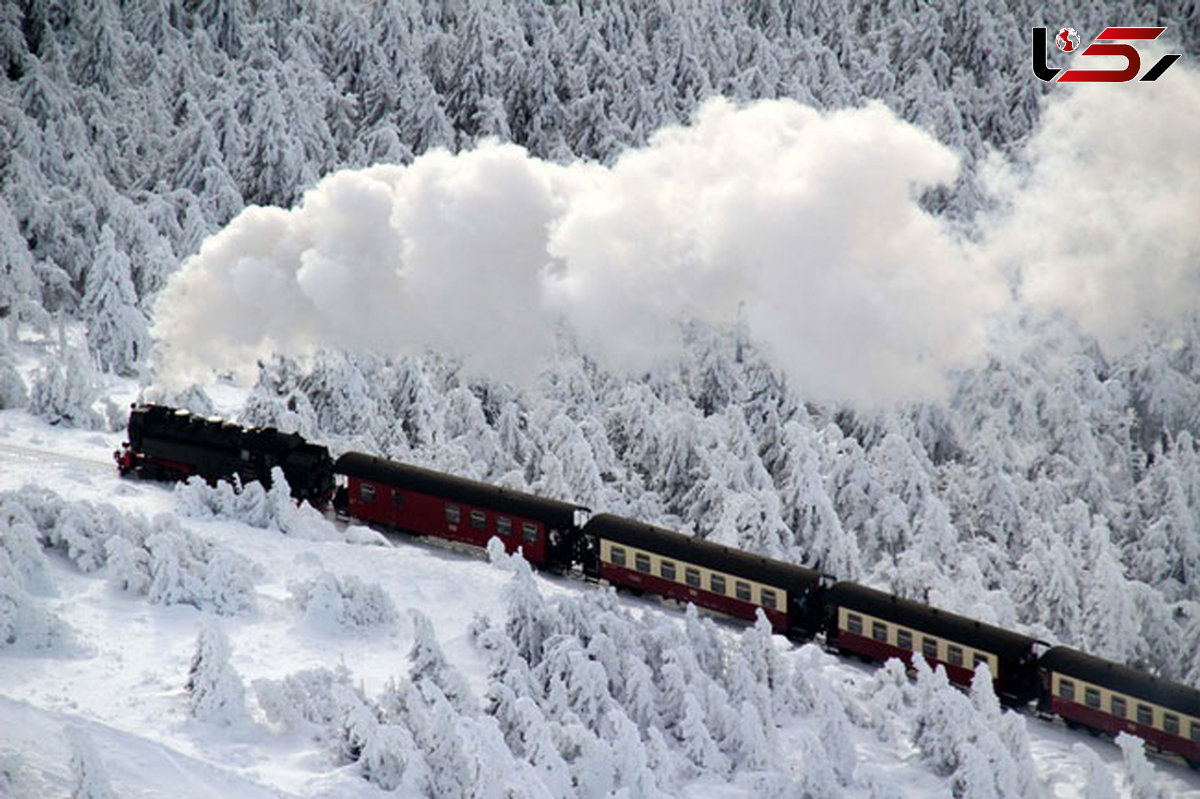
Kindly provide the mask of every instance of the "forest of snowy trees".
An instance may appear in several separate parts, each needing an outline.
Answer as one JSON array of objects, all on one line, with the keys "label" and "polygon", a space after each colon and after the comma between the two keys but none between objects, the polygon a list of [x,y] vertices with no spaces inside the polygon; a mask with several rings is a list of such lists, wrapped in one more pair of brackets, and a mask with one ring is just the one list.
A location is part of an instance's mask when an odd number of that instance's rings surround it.
[{"label": "forest of snowy trees", "polygon": [[[1168,26],[1190,55],[1200,44],[1200,11],[1194,3],[1158,4],[1151,20],[1141,4],[989,4],[969,0],[944,13],[936,4],[690,0],[590,3],[231,0],[17,1],[0,6],[0,406],[28,406],[54,423],[118,427],[120,415],[101,400],[106,372],[148,381],[154,297],[201,242],[250,204],[290,206],[322,176],[342,167],[407,162],[432,148],[467,149],[485,135],[517,143],[543,159],[610,161],[666,124],[685,121],[705,97],[796,99],[824,109],[878,99],[961,154],[966,165],[957,183],[922,199],[966,230],[988,201],[976,170],[991,149],[1014,155],[1038,120],[1041,85],[1028,77],[1027,28],[1064,21],[1085,32],[1121,19]],[[330,442],[584,503],[807,565],[1200,685],[1200,324],[1169,346],[1149,343],[1113,357],[1063,318],[1024,323],[1014,346],[955,376],[949,399],[871,412],[811,402],[739,332],[695,324],[685,330],[686,353],[669,369],[630,378],[603,370],[564,332],[555,362],[528,388],[471,377],[445,353],[401,358],[323,350],[307,362],[280,357],[263,363],[241,421],[272,424]],[[503,691],[510,681],[575,667],[583,611],[569,609],[543,633],[568,637],[543,654],[480,629],[498,661],[493,695],[481,698],[511,746],[553,780],[571,777],[543,737],[581,735],[575,747],[601,745],[572,729],[545,730],[559,693],[516,700]],[[230,598],[206,594],[192,540],[177,530],[141,526],[107,550],[71,555],[121,563],[127,590],[209,606]],[[686,754],[734,764],[763,756],[770,697],[738,695],[728,740],[707,740],[682,692],[732,690],[702,678],[706,664],[681,663],[675,720]],[[416,673],[340,741],[371,764],[381,785],[394,781],[372,736],[389,735],[406,746],[457,700]],[[328,581],[295,588],[300,604],[331,617],[360,587]],[[603,744],[614,758],[642,758],[629,774],[646,774],[660,755],[624,745],[626,717],[615,713]],[[7,351],[20,340],[45,341],[46,363],[26,386]],[[180,501],[195,514],[220,514],[222,501],[197,488]],[[276,527],[269,496],[250,495],[240,510]],[[459,754],[446,752],[447,764],[426,763],[421,780],[452,780]],[[571,696],[572,712],[601,714],[613,698]],[[21,619],[35,637],[60,635],[52,619]],[[5,497],[9,520],[30,516],[15,497]],[[181,401],[208,411],[202,390]],[[625,697],[623,714],[638,713],[638,697]],[[67,549],[68,533],[40,533]]]}]

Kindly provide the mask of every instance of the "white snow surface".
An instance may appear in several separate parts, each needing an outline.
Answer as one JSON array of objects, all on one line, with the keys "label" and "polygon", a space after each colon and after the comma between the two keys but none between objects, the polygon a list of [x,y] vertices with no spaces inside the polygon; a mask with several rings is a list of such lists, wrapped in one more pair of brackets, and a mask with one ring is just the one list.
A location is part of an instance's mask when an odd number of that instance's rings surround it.
[{"label": "white snow surface", "polygon": [[[185,686],[199,631],[213,616],[188,605],[157,605],[113,585],[102,570],[84,574],[59,552],[47,549],[49,588],[34,598],[71,627],[71,643],[46,650],[0,649],[0,797],[22,799],[81,795],[70,741],[89,739],[111,796],[192,799],[215,797],[372,797],[389,793],[364,779],[359,764],[339,764],[326,745],[270,722],[250,687],[259,679],[277,680],[308,668],[348,669],[352,684],[370,698],[407,674],[416,627],[412,610],[428,618],[447,661],[465,677],[474,695],[483,697],[488,683],[488,657],[472,639],[470,627],[480,613],[502,628],[511,572],[480,557],[399,538],[390,547],[364,546],[361,531],[338,540],[302,540],[228,520],[175,519],[181,528],[246,562],[255,574],[256,607],[250,612],[217,620],[231,647],[229,662],[246,687],[246,715],[228,726],[193,719]],[[855,774],[834,796],[951,797],[955,785],[935,771],[914,742],[913,709],[891,702],[880,670],[773,637],[773,651],[811,686],[831,686],[833,699],[816,700],[810,712],[779,715],[779,751],[792,760],[724,776],[699,770],[669,786],[667,795],[734,798],[765,795],[772,774],[812,771],[819,765],[804,760],[813,743],[829,735],[828,707],[845,708],[851,753],[843,752]],[[150,517],[176,514],[178,499],[170,486],[119,479],[109,459],[122,435],[57,429],[22,412],[0,411],[0,495],[32,484],[52,490],[67,502],[109,503],[124,512]],[[1088,797],[1095,778],[1095,753],[1120,796],[1135,796],[1118,746],[1027,715],[1030,751],[1045,797]],[[315,623],[295,601],[295,586],[327,574],[380,586],[400,612],[394,623],[349,631]],[[1154,781],[1165,796],[1200,797],[1200,776],[1173,759],[1150,757]],[[680,607],[620,595],[616,604],[646,621],[684,625],[687,617]],[[537,575],[533,579],[543,597],[606,590],[571,579]],[[718,621],[714,634],[732,644],[748,633],[740,625]],[[392,795],[421,795],[403,784]]]}]

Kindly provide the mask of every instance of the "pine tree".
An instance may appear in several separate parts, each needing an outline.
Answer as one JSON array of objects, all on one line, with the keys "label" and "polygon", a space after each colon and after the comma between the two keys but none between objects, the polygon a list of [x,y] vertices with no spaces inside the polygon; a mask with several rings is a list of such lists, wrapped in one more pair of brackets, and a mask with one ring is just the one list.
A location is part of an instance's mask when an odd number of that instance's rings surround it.
[{"label": "pine tree", "polygon": [[94,371],[84,355],[77,350],[71,349],[65,352],[60,361],[46,364],[35,378],[30,390],[29,411],[53,425],[61,424],[72,427],[97,428],[101,425],[100,417],[92,407],[97,395]]},{"label": "pine tree", "polygon": [[1126,784],[1132,799],[1165,799],[1166,795],[1162,788],[1156,783],[1154,770],[1147,760],[1145,753],[1145,742],[1141,739],[1121,731],[1116,738],[1116,743],[1121,749],[1126,769]]},{"label": "pine tree", "polygon": [[34,260],[24,237],[20,232],[18,222],[4,197],[0,197],[0,318],[7,318],[12,326],[23,316],[28,317],[35,308],[40,307],[40,289],[34,269]]},{"label": "pine tree", "polygon": [[820,473],[819,439],[798,423],[789,421],[783,428],[784,453],[779,479],[785,516],[796,538],[796,543],[805,554],[808,565],[847,580],[855,579],[861,571],[858,543],[844,528],[826,488],[826,481]]},{"label": "pine tree", "polygon": [[[1057,540],[1051,540],[1048,547],[1035,532],[1028,552],[1019,560],[1017,580],[1019,588],[1017,595],[1026,622],[1043,624],[1065,642],[1079,642],[1081,634],[1081,601],[1079,576],[1072,566],[1074,561],[1070,550]],[[1047,526],[1039,525],[1034,529],[1044,531],[1049,539],[1051,532]]]},{"label": "pine tree", "polygon": [[126,39],[127,34],[124,30],[116,8],[111,3],[101,2],[96,4],[81,22],[89,34],[83,38],[73,60],[73,78],[78,85],[86,87],[96,86],[107,95],[112,95],[124,82]]},{"label": "pine tree", "polygon": [[1085,649],[1098,656],[1118,662],[1131,662],[1142,653],[1137,616],[1130,586],[1111,540],[1111,533],[1106,519],[1096,516],[1090,530],[1085,550],[1086,580],[1082,587],[1083,603],[1083,628]]},{"label": "pine tree", "polygon": [[0,8],[0,74],[13,81],[20,79],[27,59],[29,55],[23,29],[25,17],[20,5],[16,3],[5,3]]},{"label": "pine tree", "polygon": [[700,773],[715,773],[722,776],[726,774],[729,767],[728,761],[714,740],[705,722],[705,715],[699,701],[693,693],[689,692],[684,695],[682,713],[677,732],[684,753]]},{"label": "pine tree", "polygon": [[477,704],[463,675],[447,662],[434,634],[429,618],[416,609],[410,609],[414,632],[414,640],[409,656],[411,663],[410,680],[417,684],[427,680],[437,687],[456,711],[463,715],[471,715],[477,712]]},{"label": "pine tree", "polygon": [[203,624],[197,638],[196,649],[191,662],[186,688],[191,698],[192,715],[202,721],[228,725],[240,722],[245,717],[245,700],[242,680],[229,661],[231,652],[228,640],[216,622],[210,620]]},{"label": "pine tree", "polygon": [[1085,744],[1076,743],[1071,747],[1078,760],[1083,762],[1085,786],[1084,792],[1088,799],[1120,799],[1114,784],[1112,775],[1102,759],[1096,754],[1094,750]]},{"label": "pine tree", "polygon": [[137,301],[130,275],[130,260],[118,247],[113,229],[107,225],[102,228],[100,238],[93,253],[92,266],[88,271],[83,302],[89,346],[102,368],[124,375],[133,374],[140,360],[149,353],[148,322],[136,305]]}]

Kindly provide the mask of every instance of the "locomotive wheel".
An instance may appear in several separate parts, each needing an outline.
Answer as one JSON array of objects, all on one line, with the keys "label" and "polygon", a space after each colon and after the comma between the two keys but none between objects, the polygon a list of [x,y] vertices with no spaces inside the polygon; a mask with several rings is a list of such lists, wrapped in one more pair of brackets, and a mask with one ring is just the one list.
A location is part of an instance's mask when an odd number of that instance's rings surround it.
[{"label": "locomotive wheel", "polygon": [[1193,770],[1200,771],[1200,760],[1185,758],[1187,765]]},{"label": "locomotive wheel", "polygon": [[1067,719],[1063,719],[1067,727],[1072,730],[1077,730],[1081,729],[1082,725],[1080,723]]}]

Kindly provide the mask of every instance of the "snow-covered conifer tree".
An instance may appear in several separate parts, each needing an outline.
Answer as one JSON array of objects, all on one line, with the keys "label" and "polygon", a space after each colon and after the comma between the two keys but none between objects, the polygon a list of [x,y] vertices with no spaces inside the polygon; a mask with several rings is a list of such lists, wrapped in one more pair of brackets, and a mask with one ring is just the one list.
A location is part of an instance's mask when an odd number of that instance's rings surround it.
[{"label": "snow-covered conifer tree", "polygon": [[1082,762],[1084,773],[1084,795],[1090,799],[1119,799],[1119,795],[1115,787],[1112,774],[1107,766],[1090,746],[1080,743],[1075,743],[1071,748],[1077,760]]},{"label": "snow-covered conifer tree", "polygon": [[83,305],[89,346],[102,368],[127,375],[132,373],[138,361],[149,352],[148,324],[142,312],[136,307],[137,299],[131,277],[131,264],[124,252],[118,248],[113,229],[106,225],[102,230],[93,254],[92,265],[87,271]]},{"label": "snow-covered conifer tree", "polygon": [[411,733],[403,725],[371,723],[373,719],[362,717],[367,724],[366,730],[360,734],[363,738],[358,763],[364,778],[386,791],[396,791],[403,787],[414,793],[422,791],[424,772],[424,763]]},{"label": "snow-covered conifer tree", "polygon": [[962,763],[960,744],[968,736],[969,716],[969,706],[964,698],[951,687],[943,669],[940,665],[936,672],[930,669],[923,658],[914,658],[917,677],[917,700],[918,710],[914,731],[914,742],[926,760],[937,774],[946,775],[954,773]]},{"label": "snow-covered conifer tree", "polygon": [[724,777],[729,767],[729,762],[714,740],[706,724],[704,711],[695,695],[689,691],[684,695],[682,713],[677,730],[683,752],[700,774],[713,773]]},{"label": "snow-covered conifer tree", "polygon": [[859,547],[855,537],[844,529],[826,488],[826,479],[821,475],[818,448],[820,439],[797,422],[788,422],[783,429],[783,450],[779,488],[783,500],[785,519],[795,536],[795,542],[805,554],[807,564],[845,580],[855,580],[861,572]]},{"label": "snow-covered conifer tree", "polygon": [[379,584],[365,582],[353,574],[341,576],[328,572],[324,572],[314,579],[294,582],[289,587],[308,623],[321,630],[349,632],[370,629],[386,628],[397,621],[398,613],[391,598]]},{"label": "snow-covered conifer tree", "polygon": [[215,621],[210,619],[205,621],[200,630],[185,687],[190,696],[192,715],[199,720],[224,725],[236,724],[245,718],[245,697],[242,679],[230,662],[231,650],[228,639]]},{"label": "snow-covered conifer tree", "polygon": [[554,630],[554,611],[547,604],[538,590],[528,563],[522,558],[512,558],[516,573],[505,590],[508,607],[506,631],[514,643],[521,658],[532,667],[540,663],[543,656],[543,647],[546,640]]},{"label": "snow-covered conifer tree", "polygon": [[0,350],[0,410],[11,408],[26,408],[28,404],[28,393],[23,379],[7,354]]},{"label": "snow-covered conifer tree", "polygon": [[27,589],[19,571],[6,550],[0,547],[0,650],[11,648],[31,650],[49,650],[69,642],[72,636],[71,629],[38,598]]},{"label": "snow-covered conifer tree", "polygon": [[569,796],[571,792],[571,778],[569,766],[560,753],[554,739],[554,731],[535,701],[528,697],[521,697],[514,707],[519,743],[518,753],[522,753],[552,796]]},{"label": "snow-covered conifer tree", "polygon": [[477,774],[477,765],[457,725],[457,715],[438,688],[430,685],[425,693],[428,706],[410,718],[409,723],[417,748],[422,754],[428,770],[428,791],[432,795],[449,799],[458,799],[470,796]]},{"label": "snow-covered conifer tree", "polygon": [[459,714],[472,715],[478,710],[478,705],[462,673],[448,663],[436,638],[432,624],[427,616],[416,609],[411,609],[409,614],[413,624],[414,638],[409,657],[411,664],[409,677],[415,683],[428,681],[437,686],[450,704]]},{"label": "snow-covered conifer tree", "polygon": [[59,361],[46,364],[34,379],[30,392],[29,411],[52,424],[96,429],[102,424],[100,416],[92,407],[97,395],[94,370],[84,354],[73,348],[67,350]]},{"label": "snow-covered conifer tree", "polygon": [[126,538],[112,535],[105,543],[107,570],[109,582],[122,590],[137,594],[147,593],[153,578],[150,572],[149,561],[149,552],[143,547],[132,542]]},{"label": "snow-covered conifer tree", "polygon": [[1085,545],[1086,581],[1082,586],[1083,616],[1082,620],[1085,648],[1095,655],[1119,662],[1129,662],[1140,654],[1141,641],[1136,607],[1123,568],[1111,539],[1111,532],[1107,519],[1097,516],[1093,520]]},{"label": "snow-covered conifer tree", "polygon": [[650,667],[641,658],[626,656],[622,672],[623,676],[616,687],[622,707],[641,731],[661,726],[661,720],[656,705],[656,692]]},{"label": "snow-covered conifer tree", "polygon": [[1030,548],[1018,563],[1017,581],[1020,588],[1016,597],[1023,611],[1022,617],[1028,623],[1041,623],[1064,641],[1073,642],[1080,640],[1080,589],[1077,572],[1072,568],[1074,560],[1069,549],[1053,537],[1053,532],[1049,525],[1035,525],[1035,530],[1042,531],[1044,535],[1032,534]]},{"label": "snow-covered conifer tree", "polygon": [[610,742],[614,772],[618,785],[628,789],[633,796],[651,796],[655,790],[655,778],[653,772],[649,769],[647,755],[636,725],[623,713],[616,709],[611,709],[606,717],[606,737]]},{"label": "snow-covered conifer tree", "polygon": [[7,76],[19,76],[25,61],[29,54],[22,29],[25,19],[21,6],[15,3],[0,6],[0,70]]},{"label": "snow-covered conifer tree", "polygon": [[1154,770],[1147,760],[1145,753],[1145,741],[1122,731],[1115,739],[1122,753],[1126,770],[1126,785],[1132,799],[1165,799],[1166,794],[1156,780]]},{"label": "snow-covered conifer tree", "polygon": [[0,317],[8,317],[11,324],[15,324],[23,312],[28,314],[27,305],[40,305],[40,288],[35,271],[35,261],[19,228],[19,224],[8,202],[4,197],[0,197]]}]

